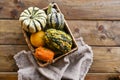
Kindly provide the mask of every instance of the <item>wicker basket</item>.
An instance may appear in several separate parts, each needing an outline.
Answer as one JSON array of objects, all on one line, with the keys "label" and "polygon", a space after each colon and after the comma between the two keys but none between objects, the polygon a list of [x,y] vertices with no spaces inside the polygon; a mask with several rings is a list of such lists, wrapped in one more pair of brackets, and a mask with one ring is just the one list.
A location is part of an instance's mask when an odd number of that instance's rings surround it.
[{"label": "wicker basket", "polygon": [[[49,64],[53,63],[67,55],[77,50],[78,48],[75,40],[72,34],[72,32],[71,32],[67,23],[65,19],[65,27],[64,25],[65,29],[65,32],[71,35],[72,39],[73,39],[73,43],[71,51],[68,52],[55,58],[54,58],[52,62],[49,62],[43,63],[37,60],[34,56],[33,54],[34,59],[37,61],[37,62],[39,66],[44,67],[48,65]],[[26,41],[29,48],[32,52],[34,54],[35,49],[32,45],[30,41],[30,33],[27,32],[22,29],[22,31],[24,35]],[[61,12],[57,4],[55,2],[53,7],[59,12]],[[46,11],[48,7],[46,7],[42,9],[44,10],[45,11]]]}]

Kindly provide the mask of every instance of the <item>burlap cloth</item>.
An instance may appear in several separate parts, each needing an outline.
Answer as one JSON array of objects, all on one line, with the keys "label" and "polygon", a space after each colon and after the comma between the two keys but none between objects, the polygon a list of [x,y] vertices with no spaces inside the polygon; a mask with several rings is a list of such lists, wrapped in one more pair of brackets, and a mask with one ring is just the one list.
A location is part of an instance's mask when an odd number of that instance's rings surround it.
[{"label": "burlap cloth", "polygon": [[14,58],[19,69],[18,72],[18,80],[84,80],[85,77],[93,61],[93,53],[91,47],[84,43],[85,42],[81,39],[83,38],[80,38],[76,40],[79,48],[78,49],[78,50],[71,54],[63,58],[56,62],[55,63],[43,68],[44,67],[39,67],[35,61],[33,57],[31,52],[29,50],[28,52],[24,50],[17,53],[14,57]]}]

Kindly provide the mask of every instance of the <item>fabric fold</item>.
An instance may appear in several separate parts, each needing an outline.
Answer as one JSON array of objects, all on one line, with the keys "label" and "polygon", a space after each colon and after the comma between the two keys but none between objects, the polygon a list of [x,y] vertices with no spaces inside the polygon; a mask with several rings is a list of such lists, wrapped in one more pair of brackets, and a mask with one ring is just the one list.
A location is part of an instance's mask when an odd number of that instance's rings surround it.
[{"label": "fabric fold", "polygon": [[49,65],[45,67],[39,67],[35,60],[34,59],[32,53],[30,51],[26,51],[24,50],[17,53],[14,57],[14,58],[19,69],[18,72],[18,80],[84,80],[85,77],[93,61],[93,53],[91,47],[84,43],[83,39],[81,38],[79,38],[75,41],[77,41],[78,49],[78,50],[70,54],[54,63]]}]

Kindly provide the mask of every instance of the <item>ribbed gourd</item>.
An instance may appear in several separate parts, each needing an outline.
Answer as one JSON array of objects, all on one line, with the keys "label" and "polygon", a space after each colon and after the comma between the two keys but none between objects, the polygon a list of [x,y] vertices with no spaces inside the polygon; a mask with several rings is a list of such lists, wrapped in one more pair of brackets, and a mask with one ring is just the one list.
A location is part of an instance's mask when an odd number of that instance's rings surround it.
[{"label": "ribbed gourd", "polygon": [[54,4],[55,3],[50,3],[48,7],[47,13],[48,17],[47,19],[49,27],[52,28],[60,30],[63,30],[64,26],[64,16],[61,12],[57,12],[55,8],[53,8]]},{"label": "ribbed gourd", "polygon": [[26,31],[32,33],[38,32],[39,31],[45,28],[46,24],[47,20],[46,22],[47,16],[44,10],[40,9],[37,7],[29,7],[29,8],[24,10],[20,15],[19,21],[21,21],[22,28]]},{"label": "ribbed gourd", "polygon": [[48,45],[50,49],[62,52],[63,53],[65,53],[71,50],[72,46],[72,40],[71,36],[64,32],[60,30],[52,29],[48,29],[45,33],[45,41],[47,45]]}]

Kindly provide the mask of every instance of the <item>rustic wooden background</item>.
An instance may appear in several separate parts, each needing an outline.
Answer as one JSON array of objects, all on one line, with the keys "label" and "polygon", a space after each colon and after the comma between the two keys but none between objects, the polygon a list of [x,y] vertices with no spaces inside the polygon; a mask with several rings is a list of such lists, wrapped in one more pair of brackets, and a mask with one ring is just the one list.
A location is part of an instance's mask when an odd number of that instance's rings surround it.
[{"label": "rustic wooden background", "polygon": [[120,73],[120,20],[120,0],[0,0],[0,80],[17,80],[17,71],[18,69],[14,61],[13,56],[18,52],[22,50],[29,50],[24,39],[21,29],[19,21],[18,22],[19,15],[23,10],[30,6],[36,6],[40,8],[46,7],[50,2],[56,2],[59,6],[65,17],[76,39],[80,36],[82,36],[85,42],[93,48],[94,56],[94,60],[93,64],[90,69],[88,74],[87,75],[85,80],[111,80],[111,78],[115,78],[112,80],[120,80],[116,78],[113,77],[117,77]]}]

